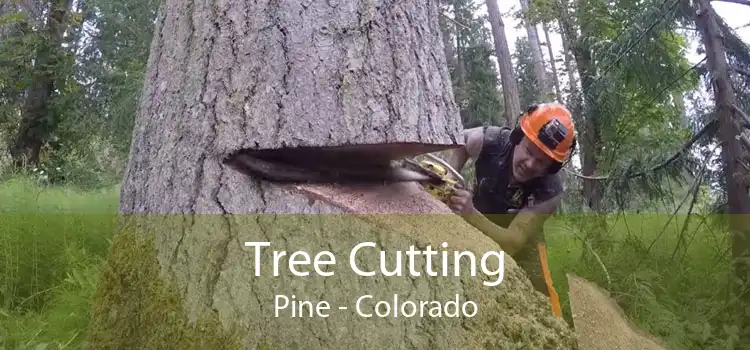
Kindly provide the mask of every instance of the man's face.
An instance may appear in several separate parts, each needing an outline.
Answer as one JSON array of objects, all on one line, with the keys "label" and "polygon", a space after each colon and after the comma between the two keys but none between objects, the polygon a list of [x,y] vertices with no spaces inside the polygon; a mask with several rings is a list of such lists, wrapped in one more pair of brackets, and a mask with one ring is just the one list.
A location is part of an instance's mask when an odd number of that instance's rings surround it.
[{"label": "man's face", "polygon": [[518,182],[524,182],[543,175],[551,164],[555,161],[548,156],[532,142],[525,137],[522,140],[514,150],[512,163],[513,175]]}]

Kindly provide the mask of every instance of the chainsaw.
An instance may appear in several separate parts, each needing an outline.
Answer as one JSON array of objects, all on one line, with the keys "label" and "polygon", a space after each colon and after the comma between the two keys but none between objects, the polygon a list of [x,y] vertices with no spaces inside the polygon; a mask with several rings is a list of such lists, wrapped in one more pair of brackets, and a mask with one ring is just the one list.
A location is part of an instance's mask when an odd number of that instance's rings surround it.
[{"label": "chainsaw", "polygon": [[383,159],[354,152],[348,153],[335,148],[301,147],[289,149],[253,151],[244,150],[234,153],[225,159],[224,163],[236,170],[251,177],[268,181],[282,183],[368,184],[384,184],[396,182],[419,182],[426,191],[436,198],[446,203],[456,189],[467,187],[464,177],[444,160],[430,153],[424,155],[427,159],[418,160],[414,156],[395,160]]},{"label": "chainsaw", "polygon": [[466,183],[462,175],[444,160],[430,153],[424,155],[430,159],[418,161],[413,158],[404,159],[404,166],[416,172],[425,174],[437,180],[433,181],[423,181],[421,182],[425,190],[432,195],[446,204],[456,189],[466,189]]}]

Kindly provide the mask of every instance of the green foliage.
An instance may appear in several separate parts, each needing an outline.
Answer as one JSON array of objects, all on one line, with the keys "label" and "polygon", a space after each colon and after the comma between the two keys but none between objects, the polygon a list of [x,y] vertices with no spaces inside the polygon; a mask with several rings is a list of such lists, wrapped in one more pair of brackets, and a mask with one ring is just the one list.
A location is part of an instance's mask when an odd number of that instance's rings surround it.
[{"label": "green foliage", "polygon": [[582,240],[577,221],[590,221],[589,215],[568,215],[555,219],[548,224],[547,237],[550,267],[567,318],[571,317],[565,273],[573,273],[593,281],[610,292],[613,297],[637,326],[662,339],[673,349],[720,349],[733,348],[730,323],[723,311],[732,306],[730,293],[724,287],[731,276],[730,262],[724,246],[724,232],[708,224],[711,216],[691,215],[679,215],[672,218],[668,215],[641,215],[612,215],[607,217],[611,230],[609,237],[613,242],[612,250],[595,252],[600,260],[584,257],[593,255],[592,251]]},{"label": "green foliage", "polygon": [[94,80],[89,85],[96,97],[92,102],[98,113],[92,120],[88,120],[102,135],[111,141],[114,149],[122,154],[129,151],[131,133],[139,104],[141,90],[150,48],[156,14],[160,2],[153,0],[142,0],[123,2],[104,0],[94,0],[88,5],[99,14],[91,21],[98,31],[91,46],[86,48],[87,72]]},{"label": "green foliage", "polygon": [[26,178],[16,178],[0,184],[0,217],[3,233],[0,237],[0,300],[0,348],[15,349],[38,349],[46,344],[50,348],[79,348],[88,327],[90,310],[90,299],[98,280],[98,271],[109,246],[109,240],[115,228],[114,214],[118,208],[118,188],[85,192],[64,188],[45,188]]},{"label": "green foliage", "polygon": [[[64,28],[68,33],[61,47],[53,47],[46,27],[35,28],[20,12],[14,12],[0,19],[6,25],[3,39],[0,43],[0,103],[0,134],[5,144],[13,139],[22,114],[26,90],[30,87],[34,77],[51,71],[55,89],[46,106],[50,112],[45,133],[41,159],[36,171],[63,168],[66,176],[48,177],[51,183],[69,183],[86,187],[111,185],[122,173],[122,161],[127,155],[147,62],[158,2],[153,0],[129,1],[92,0],[71,5]],[[51,52],[50,64],[44,67],[34,63],[44,48]]]},{"label": "green foliage", "polygon": [[[14,134],[15,126],[19,122],[18,112],[22,106],[25,89],[31,84],[33,69],[32,63],[36,55],[35,51],[43,41],[41,36],[30,33],[25,33],[19,30],[8,30],[0,42],[0,129],[6,134]],[[16,24],[7,28],[25,28],[23,18],[20,13],[13,13],[1,18],[6,21]]]},{"label": "green foliage", "polygon": [[[670,166],[648,175],[648,181],[641,181],[644,177],[627,180],[627,174],[649,170],[674,154],[693,132],[685,122],[684,110],[673,100],[698,87],[697,75],[688,73],[691,66],[684,54],[688,44],[686,38],[676,32],[676,2],[620,0],[614,3],[598,0],[577,0],[571,3],[566,12],[562,10],[562,1],[551,1],[532,2],[532,16],[538,20],[556,19],[569,24],[578,37],[570,45],[578,50],[580,61],[587,52],[591,57],[591,62],[578,61],[579,74],[590,73],[582,92],[584,106],[582,118],[591,122],[579,126],[580,140],[596,142],[586,149],[595,155],[597,173],[609,175],[612,181],[606,182],[605,207],[613,208],[623,203],[639,204],[632,199],[647,191],[646,197],[655,198],[663,193],[662,185],[667,183],[667,177],[678,181],[684,174],[689,162],[671,162]],[[575,38],[566,36],[567,41]]]},{"label": "green foliage", "polygon": [[487,46],[476,46],[466,48],[463,53],[466,60],[466,83],[462,86],[457,86],[458,92],[458,97],[466,101],[465,110],[469,117],[463,121],[464,125],[469,126],[481,124],[497,124],[502,123],[503,107],[500,97],[500,93],[497,87],[499,83],[497,72],[492,64],[490,56],[493,50]]}]

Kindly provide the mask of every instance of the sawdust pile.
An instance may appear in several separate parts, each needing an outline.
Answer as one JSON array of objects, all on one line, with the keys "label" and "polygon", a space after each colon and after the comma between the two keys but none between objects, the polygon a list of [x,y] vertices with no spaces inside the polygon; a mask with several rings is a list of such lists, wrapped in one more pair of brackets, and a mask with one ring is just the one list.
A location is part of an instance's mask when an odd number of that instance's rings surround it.
[{"label": "sawdust pile", "polygon": [[617,349],[628,350],[636,349],[645,350],[666,350],[664,346],[643,331],[637,328],[631,323],[618,305],[609,297],[609,293],[595,284],[572,274],[567,274],[572,312],[578,338],[579,348],[583,350]]}]

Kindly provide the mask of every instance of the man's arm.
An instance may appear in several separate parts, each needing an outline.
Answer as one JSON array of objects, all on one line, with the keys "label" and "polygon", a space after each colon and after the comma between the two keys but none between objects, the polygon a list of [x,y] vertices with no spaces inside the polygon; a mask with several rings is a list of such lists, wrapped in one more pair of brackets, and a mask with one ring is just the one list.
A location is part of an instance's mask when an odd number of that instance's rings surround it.
[{"label": "man's arm", "polygon": [[[464,215],[464,219],[498,243],[504,251],[513,255],[522,249],[531,237],[542,230],[544,223],[551,215],[555,213],[561,204],[563,188],[560,177],[552,176],[545,181],[534,191],[534,195],[539,201],[523,208],[519,211],[507,229],[498,226],[478,212],[473,206],[467,208],[469,213]],[[488,214],[493,215],[507,215],[505,214]]]},{"label": "man's arm", "polygon": [[469,158],[476,159],[479,155],[482,149],[484,136],[484,132],[482,127],[474,127],[476,128],[465,129],[462,133],[464,140],[464,145],[453,150],[449,154],[445,159],[447,163],[453,167],[456,171],[461,172]]},{"label": "man's arm", "polygon": [[549,217],[557,211],[562,200],[562,195],[558,195],[539,203],[536,203],[532,206],[528,206],[521,209],[509,226],[509,233],[512,237],[509,241],[510,250],[514,251],[518,251],[527,243],[530,238],[542,230],[544,224]]},{"label": "man's arm", "polygon": [[[511,255],[514,255],[521,250],[532,236],[541,230],[547,218],[555,212],[559,206],[563,196],[559,195],[550,199],[532,206],[522,208],[518,213],[507,229],[497,225],[491,221],[483,214],[479,212],[472,206],[470,212],[461,214],[466,221],[499,244],[502,250]],[[490,214],[486,216],[499,215],[508,215],[506,214]]]}]

